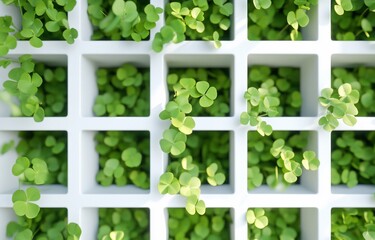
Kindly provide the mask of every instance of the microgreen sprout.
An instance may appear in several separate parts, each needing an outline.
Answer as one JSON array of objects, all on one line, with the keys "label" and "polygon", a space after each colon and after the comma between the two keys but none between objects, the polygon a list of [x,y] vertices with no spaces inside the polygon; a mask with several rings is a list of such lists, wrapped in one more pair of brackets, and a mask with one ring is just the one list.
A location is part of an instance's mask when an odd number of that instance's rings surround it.
[{"label": "microgreen sprout", "polygon": [[204,216],[190,215],[183,209],[179,208],[169,208],[168,211],[169,216],[168,223],[169,237],[173,239],[210,239],[214,240],[219,239],[230,239],[230,225],[232,221],[230,214],[229,209],[221,208],[207,208]]},{"label": "microgreen sprout", "polygon": [[334,185],[341,184],[345,184],[349,187],[353,187],[359,184],[373,184],[375,183],[374,179],[375,173],[373,153],[374,153],[372,141],[373,143],[375,136],[373,132],[335,132],[332,133],[332,152],[331,156],[332,160],[331,169],[331,183]]},{"label": "microgreen sprout", "polygon": [[[1,97],[0,98],[10,105],[12,113],[24,116],[32,116],[35,122],[42,122],[45,116],[64,116],[67,112],[67,72],[66,67],[52,67],[48,66],[43,63],[34,61],[31,55],[21,55],[16,62],[20,66],[13,67],[8,74],[9,79],[3,83],[4,91],[0,93]],[[2,59],[0,62],[0,66],[7,67],[14,61],[10,59]],[[11,96],[16,97],[20,104],[13,103]]]},{"label": "microgreen sprout", "polygon": [[[248,0],[248,9],[249,13],[248,28],[248,40],[302,40],[302,35],[299,29],[305,27],[310,23],[310,19],[307,13],[311,10],[311,7],[318,4],[318,0],[306,0],[302,1],[282,0],[275,1],[267,0]],[[285,31],[289,28],[290,29],[289,34]]]},{"label": "microgreen sprout", "polygon": [[130,209],[126,208],[99,208],[99,225],[97,235],[97,239],[104,240],[123,240],[127,239],[131,240],[134,239],[145,240],[150,239],[149,224],[149,209],[137,208]]},{"label": "microgreen sprout", "polygon": [[132,64],[126,63],[117,68],[100,68],[96,71],[98,91],[98,95],[95,100],[93,111],[96,116],[147,116],[150,111],[150,105],[149,101],[150,97],[149,82],[150,77],[149,70],[138,68]]},{"label": "microgreen sprout", "polygon": [[357,121],[355,117],[358,113],[358,110],[355,105],[359,100],[360,96],[358,90],[352,89],[352,85],[348,83],[344,83],[338,88],[336,93],[333,88],[326,88],[321,91],[321,97],[319,97],[319,101],[321,105],[326,109],[326,114],[319,119],[319,124],[327,131],[331,131],[338,127],[339,123],[338,119],[342,119],[345,124],[349,126],[354,126]]},{"label": "microgreen sprout", "polygon": [[[65,40],[68,44],[73,44],[78,35],[77,29],[69,27],[68,17],[67,19],[68,12],[72,11],[76,4],[76,0],[58,0],[49,1],[48,5],[44,0],[30,1],[2,0],[3,3],[7,5],[13,5],[19,8],[22,18],[22,24],[21,29],[15,29],[12,18],[13,17],[7,16],[0,17],[0,25],[4,27],[0,36],[0,56],[5,56],[10,49],[14,49],[16,46],[15,38],[21,40],[29,40],[29,43],[34,47],[39,48],[43,46],[42,40]],[[15,31],[14,37],[8,34]]]},{"label": "microgreen sprout", "polygon": [[146,4],[146,1],[134,0],[135,1],[127,0],[122,0],[100,1],[92,0],[88,2],[88,8],[87,12],[91,23],[94,27],[94,31],[91,37],[94,40],[102,40],[104,39],[119,40],[123,39],[128,40],[133,40],[138,42],[144,39],[148,39],[150,34],[150,30],[156,26],[156,23],[159,19],[159,15],[163,12],[162,8],[156,7],[151,4]]},{"label": "microgreen sprout", "polygon": [[373,209],[361,208],[333,208],[331,211],[331,239],[361,239],[370,240],[375,239],[375,230],[374,221],[375,223],[374,211]]},{"label": "microgreen sprout", "polygon": [[331,0],[331,4],[332,8],[331,15],[332,39],[337,40],[374,40],[374,33],[373,29],[374,25],[373,21],[374,15],[375,6],[374,1],[370,0],[359,1],[353,0]]},{"label": "microgreen sprout", "polygon": [[97,182],[104,186],[108,186],[114,184],[118,186],[124,186],[128,184],[133,184],[138,187],[144,189],[148,189],[150,185],[149,175],[150,157],[150,146],[149,133],[145,132],[130,132],[108,131],[106,132],[99,132],[95,135],[96,149],[99,155],[99,170],[96,175]]},{"label": "microgreen sprout", "polygon": [[[299,209],[291,208],[268,209],[262,208],[255,208],[253,209],[248,209],[246,215],[246,219],[248,223],[248,239],[291,239],[289,240],[299,239],[300,235],[300,222]],[[276,219],[278,221],[270,221]]]},{"label": "microgreen sprout", "polygon": [[231,21],[230,19],[234,11],[234,7],[231,0],[190,0],[186,1],[174,0],[166,4],[166,19],[165,24],[155,36],[153,40],[152,47],[155,52],[159,52],[163,50],[164,45],[171,42],[175,43],[179,43],[187,39],[192,40],[202,39],[203,40],[214,41],[214,45],[217,49],[221,46],[220,39],[228,39],[228,31],[231,25]]}]

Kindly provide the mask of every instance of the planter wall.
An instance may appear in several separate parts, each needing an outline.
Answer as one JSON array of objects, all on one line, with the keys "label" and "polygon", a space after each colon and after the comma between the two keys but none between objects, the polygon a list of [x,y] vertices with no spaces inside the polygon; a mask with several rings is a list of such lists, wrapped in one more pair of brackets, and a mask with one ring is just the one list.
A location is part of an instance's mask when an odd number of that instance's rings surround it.
[{"label": "planter wall", "polygon": [[[48,117],[41,123],[36,123],[30,118],[9,118],[9,112],[4,105],[0,105],[0,144],[17,138],[17,131],[66,131],[68,136],[68,186],[47,186],[42,189],[40,207],[67,208],[69,221],[77,222],[82,228],[82,239],[95,239],[98,225],[98,208],[148,208],[150,212],[150,222],[151,240],[168,238],[168,208],[184,207],[184,199],[179,196],[161,196],[157,189],[158,178],[165,170],[169,157],[160,150],[159,143],[164,129],[168,127],[167,122],[159,121],[159,114],[168,100],[166,77],[169,67],[214,67],[229,68],[232,81],[229,117],[196,117],[196,131],[229,131],[231,135],[229,184],[214,188],[203,185],[201,198],[205,200],[207,207],[230,208],[233,221],[231,228],[231,239],[246,239],[247,231],[246,212],[248,208],[262,207],[269,208],[301,208],[301,219],[302,239],[330,239],[330,217],[332,208],[349,207],[375,207],[373,196],[374,186],[360,186],[350,189],[343,186],[330,187],[331,134],[318,127],[319,116],[322,112],[317,100],[320,90],[330,86],[331,67],[358,64],[373,65],[375,58],[375,45],[371,42],[343,42],[331,40],[330,27],[330,1],[319,1],[319,5],[314,9],[309,28],[305,30],[308,41],[247,41],[247,2],[242,0],[234,0],[234,12],[231,41],[223,41],[221,49],[215,49],[212,43],[199,41],[189,41],[176,45],[169,45],[160,53],[154,53],[151,49],[151,41],[134,42],[126,41],[90,41],[91,27],[87,15],[87,0],[78,1],[75,8],[69,15],[70,25],[78,30],[79,34],[75,44],[69,45],[61,41],[46,41],[41,49],[32,48],[26,41],[19,41],[16,49],[10,52],[9,57],[15,58],[23,53],[32,54],[38,60],[68,66],[68,113],[66,117]],[[247,88],[247,77],[248,67],[262,64],[274,67],[285,66],[297,67],[301,69],[300,85],[303,98],[301,116],[266,118],[276,131],[310,131],[310,148],[316,151],[321,162],[318,172],[304,173],[300,184],[291,187],[284,193],[264,187],[251,191],[247,191],[247,132],[255,129],[239,124],[239,115],[247,109],[243,94]],[[96,184],[95,177],[98,165],[93,137],[95,132],[108,130],[129,131],[150,131],[150,190],[141,190],[133,186],[104,188]],[[150,115],[143,117],[95,117],[92,108],[97,92],[95,73],[96,67],[115,67],[128,62],[144,68],[150,68]],[[15,151],[0,156],[0,238],[4,238],[6,225],[13,217],[11,195],[18,185],[18,180],[12,176],[10,170],[16,157]],[[360,117],[353,129],[342,125],[336,130],[375,130],[374,119],[370,117]],[[162,7],[166,0],[150,0],[154,5]],[[0,68],[0,84],[6,78],[6,71]],[[7,12],[0,3],[0,14]],[[156,30],[164,23],[160,20]]]}]

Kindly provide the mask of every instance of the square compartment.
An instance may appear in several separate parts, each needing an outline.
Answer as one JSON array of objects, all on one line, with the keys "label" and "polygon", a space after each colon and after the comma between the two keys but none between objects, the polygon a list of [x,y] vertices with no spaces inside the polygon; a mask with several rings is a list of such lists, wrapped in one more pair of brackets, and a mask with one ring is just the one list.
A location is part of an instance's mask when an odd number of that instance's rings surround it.
[{"label": "square compartment", "polygon": [[[101,186],[96,180],[96,175],[99,170],[99,153],[96,152],[96,147],[95,134],[98,132],[90,131],[86,131],[82,133],[82,148],[83,146],[82,155],[81,176],[82,186],[82,192],[90,194],[145,194],[149,193],[150,189],[143,189],[136,186],[128,182],[127,185],[119,187],[114,184],[110,186]],[[149,132],[145,131],[136,131],[133,133],[142,133],[148,135],[148,138],[150,138]],[[131,133],[134,131],[125,131],[121,130],[123,134]],[[148,169],[148,177],[150,174]]]},{"label": "square compartment", "polygon": [[134,65],[139,68],[150,69],[150,60],[149,56],[145,55],[93,55],[83,55],[82,60],[82,79],[81,85],[82,89],[81,94],[81,99],[82,103],[81,108],[81,112],[84,117],[94,117],[93,108],[96,98],[98,94],[98,89],[96,79],[96,72],[98,68],[112,68],[119,67],[125,63],[129,63]]}]

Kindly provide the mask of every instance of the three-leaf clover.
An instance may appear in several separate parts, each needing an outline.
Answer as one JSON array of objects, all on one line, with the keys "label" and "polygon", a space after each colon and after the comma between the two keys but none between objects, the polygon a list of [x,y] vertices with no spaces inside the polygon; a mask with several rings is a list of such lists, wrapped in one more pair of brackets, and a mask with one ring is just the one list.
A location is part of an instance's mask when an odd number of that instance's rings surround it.
[{"label": "three-leaf clover", "polygon": [[179,180],[170,172],[166,172],[160,176],[158,185],[158,189],[161,194],[172,194],[172,195],[176,194],[180,191],[180,187]]},{"label": "three-leaf clover", "polygon": [[173,155],[178,155],[182,153],[185,150],[186,146],[186,135],[179,131],[175,129],[168,129],[163,132],[163,139],[160,140],[160,145],[162,150],[166,153],[170,153]]},{"label": "three-leaf clover", "polygon": [[206,168],[207,176],[208,174],[207,180],[209,184],[213,186],[222,185],[225,181],[225,175],[222,173],[218,173],[218,167],[217,163],[212,163]]},{"label": "three-leaf clover", "polygon": [[13,194],[12,196],[13,208],[15,212],[18,216],[25,216],[30,219],[35,218],[38,214],[40,210],[40,207],[36,204],[32,202],[36,201],[40,199],[40,192],[37,188],[33,187],[30,187],[25,190],[16,190]]},{"label": "three-leaf clover", "polygon": [[255,208],[257,209],[248,209],[246,216],[247,222],[250,224],[254,224],[258,229],[262,229],[266,227],[268,224],[268,219],[266,215],[265,217],[265,210],[260,208]]}]

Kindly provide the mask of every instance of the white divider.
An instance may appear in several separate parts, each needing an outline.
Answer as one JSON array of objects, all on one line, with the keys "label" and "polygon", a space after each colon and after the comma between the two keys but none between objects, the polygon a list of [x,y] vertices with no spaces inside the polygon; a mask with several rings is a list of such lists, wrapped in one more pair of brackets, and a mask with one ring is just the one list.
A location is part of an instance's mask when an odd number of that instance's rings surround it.
[{"label": "white divider", "polygon": [[[342,187],[330,187],[331,135],[318,127],[318,118],[322,111],[318,104],[317,98],[322,88],[330,86],[331,66],[344,66],[354,64],[374,65],[375,45],[371,42],[343,42],[330,40],[330,1],[319,1],[319,6],[313,9],[309,27],[303,30],[306,35],[306,41],[247,41],[247,0],[234,0],[235,12],[232,30],[232,40],[222,42],[222,48],[216,50],[211,42],[189,41],[176,45],[167,45],[161,54],[151,51],[151,41],[136,43],[128,41],[90,41],[91,28],[87,15],[87,0],[81,0],[69,15],[70,25],[77,28],[80,34],[75,44],[70,46],[61,41],[47,41],[41,49],[35,49],[24,41],[19,41],[17,49],[10,52],[9,57],[15,58],[22,54],[33,54],[37,60],[62,63],[68,67],[68,117],[47,117],[43,123],[34,123],[31,118],[12,118],[4,105],[0,105],[0,144],[16,138],[18,131],[33,130],[68,131],[68,187],[48,186],[42,189],[41,207],[64,207],[68,209],[68,219],[80,223],[83,232],[82,239],[89,240],[96,238],[98,219],[97,209],[104,207],[136,207],[149,208],[151,240],[168,239],[168,220],[167,207],[184,207],[184,200],[179,196],[161,196],[157,190],[157,183],[167,164],[167,156],[159,148],[159,140],[168,124],[158,119],[158,115],[167,101],[166,77],[169,67],[224,67],[230,69],[231,83],[231,115],[227,117],[196,117],[196,131],[214,130],[231,131],[230,167],[230,180],[228,185],[215,188],[204,186],[202,196],[208,207],[221,207],[230,208],[233,219],[231,239],[247,239],[246,209],[254,207],[289,208],[296,207],[301,209],[302,239],[330,239],[330,212],[333,207],[375,207],[372,195],[375,189],[370,186],[360,186],[349,190]],[[310,131],[309,146],[317,152],[322,164],[318,172],[305,174],[300,185],[293,186],[285,192],[280,192],[264,187],[251,191],[247,191],[247,132],[255,129],[239,124],[239,115],[247,108],[242,96],[247,87],[248,66],[266,64],[274,67],[283,66],[292,66],[301,68],[300,84],[304,102],[301,117],[282,117],[265,119],[278,131]],[[98,186],[93,178],[98,167],[97,157],[94,149],[93,134],[103,130],[136,131],[149,131],[151,142],[150,190],[139,190],[134,187],[106,188]],[[95,68],[105,66],[119,66],[126,62],[131,62],[142,67],[150,68],[151,78],[150,115],[145,117],[94,117],[91,109],[97,92],[95,80]],[[12,176],[10,170],[16,156],[15,151],[0,157],[0,238],[4,240],[6,223],[13,219],[11,195],[18,185],[17,179]],[[354,128],[340,126],[338,130],[375,130],[375,119],[362,117]],[[150,0],[154,4],[163,8],[165,0]],[[0,13],[12,13],[0,3]],[[6,71],[0,70],[0,84],[6,77]],[[162,26],[164,20],[160,20],[154,33]]]}]

